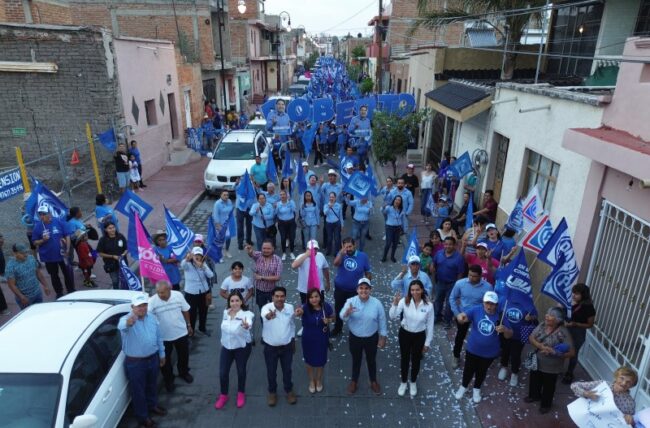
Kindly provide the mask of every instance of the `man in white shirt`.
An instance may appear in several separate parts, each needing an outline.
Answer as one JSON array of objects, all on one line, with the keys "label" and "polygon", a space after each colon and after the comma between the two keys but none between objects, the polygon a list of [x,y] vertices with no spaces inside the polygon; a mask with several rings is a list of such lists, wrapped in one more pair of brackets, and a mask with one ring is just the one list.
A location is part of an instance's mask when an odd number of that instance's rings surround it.
[{"label": "man in white shirt", "polygon": [[155,316],[159,323],[160,332],[164,345],[166,358],[165,363],[161,370],[167,391],[171,392],[175,389],[171,353],[175,347],[177,354],[177,367],[179,377],[189,383],[193,383],[193,377],[189,372],[189,347],[188,338],[192,333],[189,314],[190,307],[181,292],[172,290],[172,285],[168,281],[162,280],[156,284],[156,294],[149,298],[149,312]]},{"label": "man in white shirt", "polygon": [[293,391],[292,374],[292,361],[295,350],[294,309],[292,305],[285,303],[286,297],[286,288],[277,286],[272,292],[272,302],[265,305],[261,308],[261,315],[263,322],[262,336],[264,347],[264,355],[267,371],[268,391],[267,404],[272,407],[277,404],[277,365],[279,360],[283,373],[283,383],[284,389],[287,394],[287,403],[294,404],[298,401]]}]

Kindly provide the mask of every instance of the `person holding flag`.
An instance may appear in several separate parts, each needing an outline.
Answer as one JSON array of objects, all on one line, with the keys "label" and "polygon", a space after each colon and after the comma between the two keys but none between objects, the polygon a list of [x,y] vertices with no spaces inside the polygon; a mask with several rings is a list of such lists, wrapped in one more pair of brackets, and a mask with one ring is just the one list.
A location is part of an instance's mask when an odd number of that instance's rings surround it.
[{"label": "person holding flag", "polygon": [[168,244],[167,234],[165,231],[159,230],[153,237],[153,241],[156,253],[169,279],[172,289],[176,291],[180,291],[181,274],[179,269],[179,265],[181,261],[177,258],[172,249]]},{"label": "person holding flag", "polygon": [[236,222],[238,246],[239,251],[244,249],[244,238],[245,242],[252,245],[252,217],[249,213],[249,211],[255,201],[257,192],[256,192],[247,170],[246,173],[238,181],[236,187]]},{"label": "person holding flag", "polygon": [[116,226],[109,221],[104,224],[104,229],[105,235],[100,238],[96,249],[104,264],[104,271],[109,274],[113,289],[120,289],[119,266],[119,262],[120,258],[126,258],[128,251],[127,239],[121,233],[117,232]]},{"label": "person holding flag", "polygon": [[231,240],[230,236],[234,234],[236,230],[231,230],[232,226],[232,221],[235,217],[230,215],[233,213],[234,207],[232,201],[230,200],[228,191],[225,190],[221,192],[220,197],[215,203],[213,207],[212,216],[216,230],[218,231],[225,227],[230,233],[226,233],[225,245],[225,249],[222,254],[228,258],[233,258],[229,251]]},{"label": "person holding flag", "polygon": [[198,315],[199,325],[198,331],[207,336],[211,336],[206,327],[208,307],[211,301],[210,279],[214,277],[214,274],[205,261],[204,252],[200,247],[194,247],[187,255],[185,259],[181,262],[181,268],[184,272],[185,276],[185,298],[190,306],[189,312],[190,316],[190,326],[194,332]]},{"label": "person holding flag", "polygon": [[410,285],[413,281],[417,280],[421,282],[425,292],[425,294],[430,296],[432,292],[432,285],[428,274],[420,269],[420,257],[417,255],[411,255],[408,259],[408,266],[404,265],[401,272],[399,273],[391,283],[391,288],[393,291],[405,296],[408,294]]}]

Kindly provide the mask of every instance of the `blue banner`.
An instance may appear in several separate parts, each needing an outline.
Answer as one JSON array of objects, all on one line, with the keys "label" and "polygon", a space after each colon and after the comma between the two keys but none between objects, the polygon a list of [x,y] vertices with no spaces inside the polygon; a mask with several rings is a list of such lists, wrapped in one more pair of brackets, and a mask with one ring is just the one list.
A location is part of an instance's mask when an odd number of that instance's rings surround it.
[{"label": "blue banner", "polygon": [[24,188],[21,175],[19,170],[20,169],[16,168],[0,175],[0,202],[7,200],[23,192],[24,192]]},{"label": "blue banner", "polygon": [[149,214],[153,211],[153,207],[146,202],[133,192],[127,189],[117,203],[114,209],[119,212],[128,217],[130,217],[132,209],[136,211],[141,219],[143,222]]},{"label": "blue banner", "polygon": [[518,233],[523,229],[523,207],[521,199],[518,199],[511,213],[507,222],[506,227],[515,231]]},{"label": "blue banner", "polygon": [[543,283],[542,292],[548,295],[568,308],[571,309],[571,289],[574,282],[579,274],[579,270],[571,239],[568,232],[568,226],[565,218],[563,218],[538,256],[539,259],[553,267],[553,270]]},{"label": "blue banner", "polygon": [[195,234],[179,219],[169,210],[164,206],[166,225],[167,241],[173,252],[177,258],[182,259],[190,248],[193,243]]},{"label": "blue banner", "polygon": [[343,191],[351,194],[357,197],[362,198],[368,198],[371,196],[374,185],[372,179],[361,172],[357,171],[349,178],[345,184]]},{"label": "blue banner", "polygon": [[241,198],[247,203],[256,199],[257,193],[249,175],[248,170],[246,170],[239,183],[236,189],[236,194]]},{"label": "blue banner", "polygon": [[[127,246],[128,252],[135,260],[139,260],[138,246],[137,243],[136,222],[135,209],[133,209],[128,216],[129,221],[128,226]],[[143,229],[146,235],[149,242],[152,242],[151,236],[143,223],[142,225]]]},{"label": "blue banner", "polygon": [[302,164],[302,159],[301,161],[300,157],[296,163],[296,167],[297,171],[295,179],[295,183],[299,193],[297,193],[301,195],[306,191],[307,185],[303,168],[301,164]]},{"label": "blue banner", "polygon": [[291,154],[289,150],[285,148],[284,154],[284,158],[282,172],[282,178],[290,177],[293,173],[293,170],[291,160]]},{"label": "blue banner", "polygon": [[419,256],[420,248],[417,237],[416,229],[413,227],[407,248],[406,246],[402,260],[403,265],[408,263],[408,258],[414,255]]},{"label": "blue banner", "polygon": [[266,171],[267,179],[271,182],[275,184],[278,184],[278,177],[277,170],[275,164],[275,162],[272,156],[267,157],[266,166]]},{"label": "blue banner", "polygon": [[32,216],[35,221],[38,220],[38,216],[37,211],[40,206],[47,206],[49,211],[52,216],[61,220],[65,220],[69,211],[67,206],[53,193],[42,183],[38,182],[28,200],[25,204],[26,212]]},{"label": "blue banner", "polygon": [[447,174],[458,178],[462,178],[473,170],[472,162],[469,153],[466,151],[452,164],[447,168]]},{"label": "blue banner", "polygon": [[208,219],[207,248],[207,256],[211,258],[215,263],[221,263],[223,256],[223,248],[225,243],[226,235],[226,229],[228,228],[223,227],[217,231],[213,221],[211,214]]},{"label": "blue banner", "polygon": [[113,128],[111,128],[103,133],[96,135],[98,140],[107,150],[111,152],[115,152],[117,147],[116,136]]},{"label": "blue banner", "polygon": [[133,272],[127,264],[125,257],[120,257],[119,262],[119,273],[120,281],[122,285],[128,287],[129,290],[139,291],[143,290],[141,282],[137,275]]}]

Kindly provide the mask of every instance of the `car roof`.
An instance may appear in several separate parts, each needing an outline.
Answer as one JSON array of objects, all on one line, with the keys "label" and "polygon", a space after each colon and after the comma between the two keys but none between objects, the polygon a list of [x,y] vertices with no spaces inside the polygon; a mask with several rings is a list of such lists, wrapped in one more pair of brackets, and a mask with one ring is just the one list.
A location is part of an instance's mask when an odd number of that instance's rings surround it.
[{"label": "car roof", "polygon": [[250,120],[248,124],[251,125],[265,125],[267,121],[263,118],[256,118],[251,120]]},{"label": "car roof", "polygon": [[249,129],[243,129],[241,130],[235,130],[228,133],[224,136],[221,142],[226,143],[232,143],[236,142],[243,143],[254,143],[255,137],[261,130]]},{"label": "car roof", "polygon": [[6,373],[59,373],[70,351],[89,326],[95,320],[104,312],[112,308],[111,304],[92,302],[58,301],[33,305],[22,311],[0,329],[0,341],[3,345],[0,354],[0,371]]},{"label": "car roof", "polygon": [[126,303],[130,304],[132,298],[142,293],[142,291],[107,289],[97,289],[91,290],[77,291],[63,296],[56,300],[61,301],[79,301],[104,303],[113,305]]}]

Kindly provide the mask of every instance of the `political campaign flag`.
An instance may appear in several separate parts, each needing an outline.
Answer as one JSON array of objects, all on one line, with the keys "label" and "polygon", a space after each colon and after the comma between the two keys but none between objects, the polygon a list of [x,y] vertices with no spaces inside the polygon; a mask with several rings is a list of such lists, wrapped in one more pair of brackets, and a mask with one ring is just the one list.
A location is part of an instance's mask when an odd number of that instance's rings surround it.
[{"label": "political campaign flag", "polygon": [[168,244],[176,257],[180,259],[184,257],[187,252],[191,247],[195,236],[194,232],[172,213],[168,208],[164,206],[167,238]]},{"label": "political campaign flag", "polygon": [[374,171],[371,165],[369,163],[366,170],[366,174],[372,181],[371,194],[376,197],[379,193],[377,182],[377,179],[374,173]]},{"label": "political campaign flag", "polygon": [[290,177],[293,173],[293,171],[291,159],[291,154],[289,150],[285,148],[284,154],[284,158],[282,172],[282,178]]},{"label": "political campaign flag", "polygon": [[308,159],[311,152],[313,143],[316,135],[317,129],[317,125],[314,123],[312,123],[310,128],[306,129],[303,134],[302,139],[303,146],[305,153]]},{"label": "political campaign flag", "polygon": [[473,198],[474,200],[473,192],[470,192],[466,214],[465,230],[470,230],[473,226],[473,213],[474,209],[473,204]]},{"label": "political campaign flag", "polygon": [[[140,259],[139,258],[138,248],[137,241],[137,236],[135,214],[137,213],[134,208],[130,213],[128,217],[129,221],[128,225],[127,238],[127,247],[129,255],[136,260]],[[150,243],[152,241],[151,237],[147,229],[143,226],[144,231]]]},{"label": "political campaign flag", "polygon": [[433,215],[435,211],[436,205],[434,201],[433,194],[432,192],[429,192],[428,199],[427,197],[425,208],[429,215],[433,216]]},{"label": "political campaign flag", "polygon": [[208,219],[208,228],[207,239],[208,243],[207,252],[207,256],[211,258],[215,263],[221,263],[223,256],[223,249],[225,241],[226,228],[223,227],[218,231],[214,225],[214,221],[212,216],[210,215]]},{"label": "political campaign flag", "polygon": [[417,237],[416,229],[413,227],[409,240],[407,247],[405,249],[402,261],[403,265],[408,263],[408,258],[414,255],[419,255],[420,248]]},{"label": "political campaign flag", "polygon": [[106,131],[102,133],[97,135],[97,139],[108,151],[112,153],[116,151],[117,145],[116,140],[116,136],[113,128],[111,128]]},{"label": "political campaign flag", "polygon": [[553,228],[549,218],[548,214],[541,215],[533,227],[523,238],[521,246],[537,254],[541,252],[553,233]]},{"label": "political campaign flag", "polygon": [[530,312],[534,310],[534,306],[530,275],[524,249],[520,249],[516,257],[505,267],[504,271],[506,291],[506,297],[512,306],[523,307],[526,311]]},{"label": "political campaign flag", "polygon": [[537,186],[533,186],[522,203],[523,230],[529,231],[533,228],[543,211],[543,206]]},{"label": "political campaign flag", "polygon": [[308,283],[308,290],[315,289],[320,290],[321,286],[316,257],[317,250],[310,244],[310,258],[309,262]]},{"label": "political campaign flag", "polygon": [[123,286],[127,286],[129,290],[139,291],[143,290],[141,282],[137,275],[131,270],[126,261],[125,257],[120,257],[119,262],[119,272],[120,282]]},{"label": "political campaign flag", "polygon": [[115,210],[121,213],[127,217],[129,217],[132,210],[135,210],[142,221],[146,220],[149,214],[153,211],[153,207],[141,198],[135,193],[127,189],[116,204]]},{"label": "political campaign flag", "polygon": [[515,231],[518,233],[523,229],[523,205],[521,199],[518,199],[510,215],[506,224],[506,227]]},{"label": "political campaign flag", "polygon": [[61,220],[65,220],[69,211],[67,206],[52,192],[41,182],[38,183],[26,203],[26,211],[31,214],[34,220],[38,220],[38,216],[37,209],[42,206],[47,206],[52,217],[57,218]]},{"label": "political campaign flag", "polygon": [[165,280],[170,281],[157,255],[154,251],[149,240],[144,227],[137,212],[134,212],[138,252],[140,275],[144,278],[149,278],[153,284],[161,280]]},{"label": "political campaign flag", "polygon": [[275,162],[272,156],[271,156],[267,158],[266,165],[266,174],[269,181],[275,184],[278,184],[278,175],[276,167]]},{"label": "political campaign flag", "polygon": [[305,174],[302,166],[302,160],[299,158],[296,165],[297,173],[295,179],[295,183],[298,190],[301,195],[306,191],[307,185],[305,178]]},{"label": "political campaign flag", "polygon": [[545,280],[542,286],[542,292],[563,304],[566,308],[571,309],[571,304],[572,286],[579,274],[579,269],[572,243],[568,230],[568,226],[565,218],[563,218],[542,250],[538,255],[539,259],[553,267],[551,274]]},{"label": "political campaign flag", "polygon": [[473,170],[472,162],[469,153],[466,151],[451,165],[447,169],[447,174],[454,176],[458,178],[462,178]]},{"label": "political campaign flag", "polygon": [[351,175],[345,184],[343,191],[351,194],[359,198],[369,198],[372,194],[372,190],[374,186],[373,181],[371,178],[359,171],[357,171]]},{"label": "political campaign flag", "polygon": [[256,199],[257,193],[249,175],[248,170],[246,170],[239,183],[236,189],[236,193],[238,197],[242,198],[247,203]]},{"label": "political campaign flag", "polygon": [[232,210],[229,215],[225,223],[226,227],[225,234],[225,239],[231,239],[237,236],[237,232],[236,221],[234,214],[234,210]]}]

